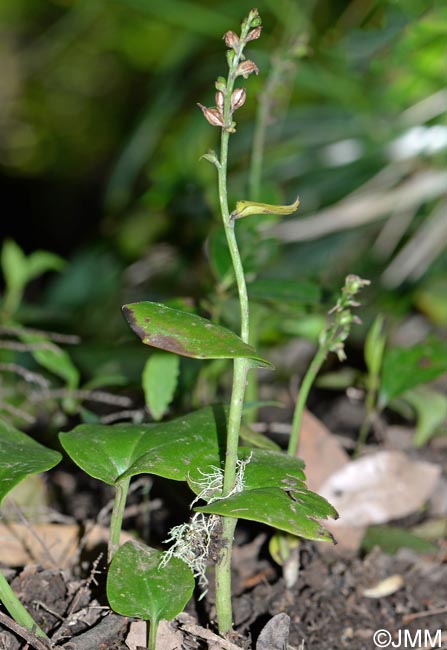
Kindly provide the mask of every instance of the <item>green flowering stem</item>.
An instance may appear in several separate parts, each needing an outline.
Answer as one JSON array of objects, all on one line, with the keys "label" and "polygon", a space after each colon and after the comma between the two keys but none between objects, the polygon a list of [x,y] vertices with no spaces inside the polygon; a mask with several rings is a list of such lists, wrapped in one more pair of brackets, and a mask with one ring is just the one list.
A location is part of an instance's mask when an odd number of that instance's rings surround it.
[{"label": "green flowering stem", "polygon": [[345,284],[335,306],[329,312],[326,325],[319,337],[318,349],[305,375],[301,384],[295,406],[291,432],[288,448],[288,455],[297,455],[299,440],[299,434],[304,408],[311,388],[317,375],[327,356],[331,352],[335,352],[340,361],[344,361],[346,357],[344,350],[344,342],[348,338],[352,324],[360,322],[358,318],[350,312],[352,307],[360,306],[354,299],[355,295],[365,286],[370,282],[354,275],[348,275],[345,280]]},{"label": "green flowering stem", "polygon": [[[219,203],[228,247],[231,257],[238,293],[240,308],[241,338],[245,343],[249,343],[249,306],[244,271],[236,238],[234,219],[230,213],[228,205],[227,176],[229,135],[236,129],[231,115],[245,102],[245,90],[241,88],[234,90],[235,79],[239,76],[246,78],[253,72],[258,72],[255,64],[242,56],[246,43],[259,37],[261,31],[259,13],[254,8],[243,22],[240,37],[233,32],[227,32],[224,36],[225,43],[228,48],[227,55],[229,70],[227,80],[220,78],[216,83],[216,107],[209,108],[199,105],[205,117],[210,124],[222,127],[219,159],[208,153],[208,159],[217,167]],[[228,496],[235,485],[239,436],[247,377],[251,362],[244,358],[235,358],[234,364],[233,382],[228,423],[222,497]],[[228,636],[232,629],[231,580],[231,561],[233,538],[237,519],[223,517],[222,522],[221,548],[216,565],[215,577],[216,587],[216,605],[219,633],[223,636]]]},{"label": "green flowering stem", "polygon": [[315,355],[308,369],[305,374],[301,384],[299,390],[295,406],[291,432],[287,452],[289,455],[296,456],[299,442],[299,434],[304,410],[310,390],[321,367],[325,360],[327,355],[327,351],[324,346],[319,346]]}]

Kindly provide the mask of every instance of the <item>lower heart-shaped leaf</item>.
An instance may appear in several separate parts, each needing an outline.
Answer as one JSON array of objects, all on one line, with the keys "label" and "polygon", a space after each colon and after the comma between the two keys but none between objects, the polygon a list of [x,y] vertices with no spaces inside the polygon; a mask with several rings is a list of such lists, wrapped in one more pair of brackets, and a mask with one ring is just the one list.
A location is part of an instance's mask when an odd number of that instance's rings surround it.
[{"label": "lower heart-shaped leaf", "polygon": [[205,513],[256,521],[307,539],[321,541],[332,541],[333,539],[330,533],[319,524],[316,518],[336,517],[337,513],[331,505],[324,499],[306,489],[302,489],[298,493],[294,490],[289,492],[277,487],[269,487],[249,490],[244,490],[225,499],[217,500],[206,506],[194,508],[195,511]]},{"label": "lower heart-shaped leaf", "polygon": [[[286,490],[305,488],[305,476],[303,470],[304,464],[302,460],[279,451],[260,449],[252,449],[245,447],[240,447],[238,451],[238,459],[244,463],[243,476],[243,485],[245,490],[269,487],[279,487]],[[218,449],[213,449],[201,451],[198,455],[193,458],[186,478],[192,490],[197,494],[202,491],[205,477],[215,472],[215,468],[223,468]]]},{"label": "lower heart-shaped leaf", "polygon": [[191,465],[191,458],[195,456],[202,450],[214,450],[217,455],[219,446],[224,443],[226,427],[224,408],[207,407],[177,419],[155,425],[139,425],[127,424],[111,425],[86,424],[75,427],[72,431],[61,433],[59,437],[62,445],[74,462],[88,474],[112,486],[119,480],[143,473],[150,473],[174,480],[184,480]]},{"label": "lower heart-shaped leaf", "polygon": [[163,554],[159,551],[137,542],[127,542],[116,552],[109,568],[107,579],[107,595],[111,608],[122,616],[137,617],[150,622],[156,626],[161,619],[170,620],[183,610],[193,593],[195,582],[191,571],[187,565],[180,559],[173,557],[164,566],[160,566]]},{"label": "lower heart-shaped leaf", "polygon": [[62,457],[60,453],[45,447],[27,435],[5,422],[0,420],[0,503],[11,489],[30,474],[47,471],[59,463]]}]

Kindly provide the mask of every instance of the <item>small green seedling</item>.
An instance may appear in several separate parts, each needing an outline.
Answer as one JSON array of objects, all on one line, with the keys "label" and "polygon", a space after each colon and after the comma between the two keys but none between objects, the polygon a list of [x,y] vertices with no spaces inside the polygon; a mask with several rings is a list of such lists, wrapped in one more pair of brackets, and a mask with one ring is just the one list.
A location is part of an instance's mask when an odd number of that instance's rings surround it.
[{"label": "small green seedling", "polygon": [[[0,419],[0,504],[11,489],[29,475],[46,471],[58,464],[61,459],[61,453],[48,449],[35,441],[27,435]],[[46,638],[46,636],[17,598],[0,570],[0,600],[17,623],[38,636]]]}]

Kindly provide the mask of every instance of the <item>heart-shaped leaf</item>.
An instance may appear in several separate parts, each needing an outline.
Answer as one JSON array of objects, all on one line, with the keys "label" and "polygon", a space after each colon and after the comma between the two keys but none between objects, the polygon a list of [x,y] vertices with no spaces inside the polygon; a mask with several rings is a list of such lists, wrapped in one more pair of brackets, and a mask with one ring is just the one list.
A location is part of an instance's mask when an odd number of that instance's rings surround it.
[{"label": "heart-shaped leaf", "polygon": [[171,620],[182,611],[192,595],[195,583],[191,570],[182,560],[174,557],[164,566],[160,566],[162,553],[141,543],[135,542],[127,542],[116,552],[109,568],[107,578],[107,596],[112,609],[123,616],[136,617],[150,621],[155,625],[162,619]]},{"label": "heart-shaped leaf", "polygon": [[[303,471],[304,464],[302,460],[279,451],[241,447],[238,451],[238,456],[241,461],[248,461],[244,468],[243,481],[244,489],[249,490],[268,487],[280,487],[285,490],[303,489],[305,478]],[[197,495],[200,491],[203,484],[204,476],[213,472],[213,468],[222,467],[218,450],[202,450],[192,461],[187,477],[188,484]]]},{"label": "heart-shaped leaf", "polygon": [[332,540],[332,535],[321,527],[316,518],[336,517],[336,510],[324,499],[304,488],[299,491],[286,491],[278,487],[268,487],[242,491],[227,498],[214,501],[206,506],[194,508],[194,511],[256,521],[307,539],[322,541]]},{"label": "heart-shaped leaf", "polygon": [[45,447],[27,435],[5,422],[0,420],[0,503],[9,491],[22,480],[31,474],[47,471],[59,463],[62,457],[60,453]]},{"label": "heart-shaped leaf", "polygon": [[174,480],[184,480],[191,464],[191,459],[202,450],[214,449],[217,456],[219,446],[224,444],[226,427],[224,409],[207,407],[171,421],[154,425],[144,425],[122,424],[115,425],[85,424],[77,426],[72,431],[61,433],[59,437],[62,445],[74,462],[90,475],[112,486],[121,479],[143,473],[150,473]]},{"label": "heart-shaped leaf", "polygon": [[233,332],[196,315],[167,307],[162,304],[150,302],[139,302],[123,306],[123,312],[130,326],[145,344],[184,356],[202,359],[229,358],[250,358],[257,367],[271,367],[270,363],[260,357],[252,346],[246,344]]}]

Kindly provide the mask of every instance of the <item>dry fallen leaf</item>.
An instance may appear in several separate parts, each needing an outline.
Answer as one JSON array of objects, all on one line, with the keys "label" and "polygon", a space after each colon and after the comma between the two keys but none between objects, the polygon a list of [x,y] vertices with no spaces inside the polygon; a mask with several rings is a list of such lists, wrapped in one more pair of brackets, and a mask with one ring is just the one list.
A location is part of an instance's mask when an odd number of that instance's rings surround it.
[{"label": "dry fallen leaf", "polygon": [[[9,523],[0,525],[0,537],[1,559],[3,563],[9,566],[22,566],[32,563],[36,563],[46,568],[58,567],[63,568],[69,567],[76,559],[79,546],[79,540],[82,534],[80,527],[76,525],[48,524],[33,524]],[[95,524],[85,538],[85,545],[87,549],[91,549],[98,545],[107,543],[108,535],[108,529]],[[120,538],[121,543],[133,539],[132,535],[122,532]]]},{"label": "dry fallen leaf", "polygon": [[338,511],[340,518],[330,526],[336,529],[338,525],[355,527],[383,523],[406,516],[421,507],[430,496],[440,475],[441,468],[435,464],[413,460],[403,452],[395,451],[381,451],[360,458],[346,465],[330,477],[321,487],[319,491]]},{"label": "dry fallen leaf", "polygon": [[367,589],[363,590],[362,595],[365,597],[375,599],[385,597],[391,595],[404,586],[404,580],[402,576],[398,574],[394,574],[381,581],[372,587]]},{"label": "dry fallen leaf", "polygon": [[306,409],[303,414],[299,437],[299,444],[297,456],[305,462],[306,481],[310,490],[319,491],[321,485],[325,482],[327,478],[349,462],[349,457],[330,430],[317,418]]},{"label": "dry fallen leaf", "polygon": [[[158,626],[156,644],[157,650],[182,650],[183,635],[180,631],[173,628],[170,622],[161,619]],[[138,650],[138,648],[145,648],[147,644],[147,629],[146,622],[139,620],[131,623],[127,637],[125,642],[129,650]]]}]

